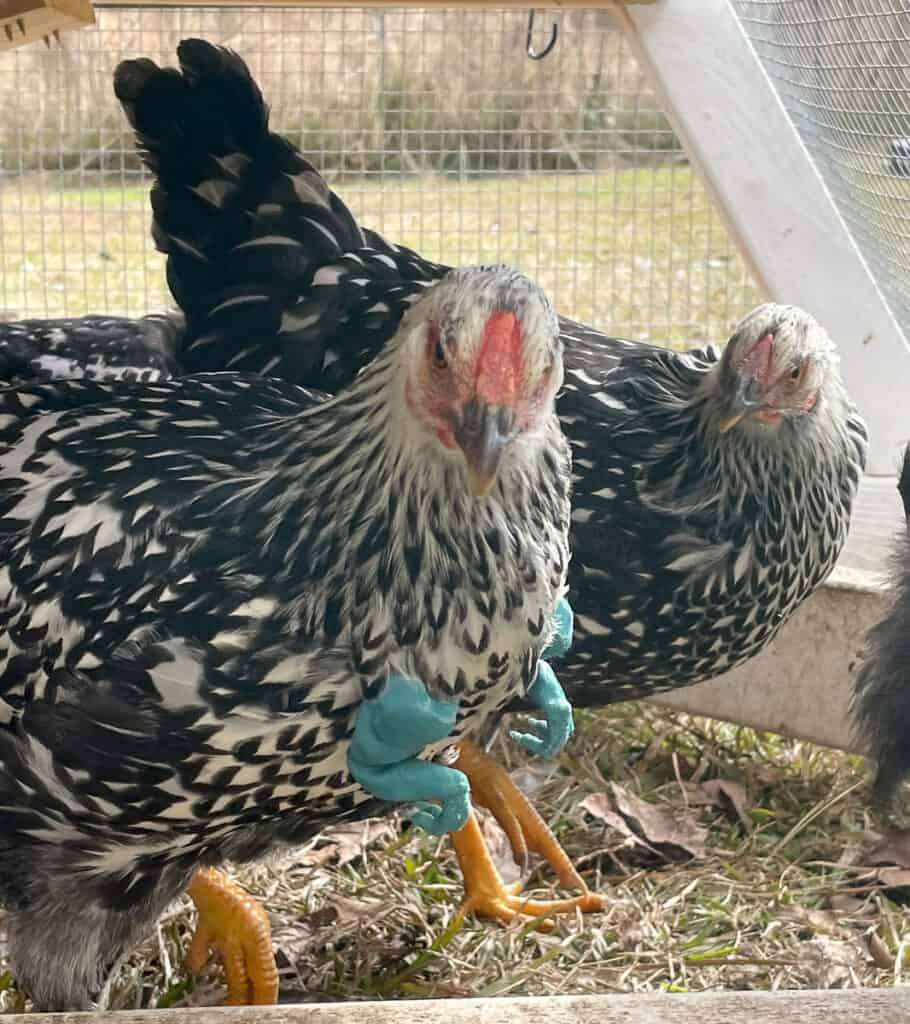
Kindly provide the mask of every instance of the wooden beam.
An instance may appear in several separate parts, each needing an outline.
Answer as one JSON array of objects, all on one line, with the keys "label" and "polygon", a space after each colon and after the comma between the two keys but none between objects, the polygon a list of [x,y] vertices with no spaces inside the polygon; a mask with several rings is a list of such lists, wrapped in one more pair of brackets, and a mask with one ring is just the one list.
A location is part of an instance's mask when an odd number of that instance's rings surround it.
[{"label": "wooden beam", "polygon": [[908,425],[900,413],[910,392],[910,349],[777,94],[743,32],[730,0],[663,0],[647,7],[611,8],[611,16],[622,29],[692,161],[705,182],[765,293],[774,300],[802,306],[821,321],[839,345],[847,386],[868,422],[871,442],[868,472],[878,475],[894,474],[908,436]]},{"label": "wooden beam", "polygon": [[[260,0],[94,0],[95,7],[142,8],[164,8],[237,7],[272,8],[281,7],[307,8],[381,7],[392,8],[461,8],[491,10],[530,10],[527,0],[497,0],[491,3],[481,2],[477,0],[398,0],[271,0],[267,2]],[[607,0],[598,4],[587,0],[550,0],[541,10],[585,8],[599,8],[622,7],[628,5],[653,5],[658,0]]]},{"label": "wooden beam", "polygon": [[95,19],[90,0],[0,0],[0,51],[48,38],[61,32],[94,23]]},{"label": "wooden beam", "polygon": [[438,999],[432,1000],[177,1009],[99,1013],[5,1015],[9,1024],[84,1024],[91,1021],[100,1024],[351,1024],[355,1016],[360,1024],[591,1024],[735,1024],[832,1024],[905,1024],[910,1017],[910,987],[850,990],[743,991],[661,994],[551,996],[539,998]]}]

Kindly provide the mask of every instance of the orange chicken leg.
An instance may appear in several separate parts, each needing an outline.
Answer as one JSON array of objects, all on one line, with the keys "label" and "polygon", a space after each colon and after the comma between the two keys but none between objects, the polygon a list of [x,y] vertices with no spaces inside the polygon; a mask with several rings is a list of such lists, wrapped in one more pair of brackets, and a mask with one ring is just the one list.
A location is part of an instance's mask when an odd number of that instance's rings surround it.
[{"label": "orange chicken leg", "polygon": [[[462,915],[472,911],[479,915],[509,921],[515,918],[580,911],[591,912],[603,909],[605,897],[590,891],[551,831],[503,768],[472,744],[462,740],[458,745],[458,759],[454,765],[469,777],[473,800],[491,811],[508,836],[517,860],[526,864],[529,849],[536,852],[550,864],[563,887],[581,890],[579,896],[554,900],[527,900],[519,895],[521,884],[507,886],[502,880],[488,852],[476,818],[472,815],[464,827],[452,835],[454,848],[465,880],[465,897],[460,911]],[[541,927],[547,930],[553,926],[545,921]]]},{"label": "orange chicken leg", "polygon": [[198,910],[198,922],[187,957],[187,968],[197,974],[207,962],[212,948],[218,951],[222,959],[228,988],[227,1005],[276,1004],[278,995],[278,974],[272,950],[270,925],[264,908],[250,895],[220,872],[213,869],[198,869],[192,878],[187,891]]}]

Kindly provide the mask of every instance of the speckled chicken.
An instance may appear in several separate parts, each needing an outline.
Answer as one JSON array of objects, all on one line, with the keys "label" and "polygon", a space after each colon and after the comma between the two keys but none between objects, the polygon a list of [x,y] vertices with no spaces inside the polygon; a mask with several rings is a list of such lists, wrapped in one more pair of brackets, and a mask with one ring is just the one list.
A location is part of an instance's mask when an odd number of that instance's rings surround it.
[{"label": "speckled chicken", "polygon": [[[795,308],[766,303],[739,323],[723,354],[712,348],[685,354],[619,340],[561,317],[567,374],[556,407],[574,452],[574,492],[571,531],[570,600],[578,615],[571,654],[557,669],[573,705],[599,706],[701,681],[725,671],[763,649],[806,597],[827,577],[843,545],[866,451],[866,432],[841,380],[835,345],[811,316]],[[307,161],[289,143],[268,130],[267,110],[241,59],[198,40],[186,40],[179,47],[180,71],[158,69],[151,61],[124,62],[115,75],[115,87],[156,176],[152,197],[154,238],[167,257],[169,282],[188,319],[176,356],[182,369],[244,368],[334,392],[377,355],[407,309],[446,269],[361,227]],[[500,777],[488,786],[499,797],[498,814],[520,852],[526,830],[534,847],[561,865],[561,877],[568,878],[564,854],[531,824],[533,812]],[[461,759],[471,763],[475,798],[494,769],[463,742]],[[489,904],[507,916],[514,908],[499,892]]]},{"label": "speckled chicken", "polygon": [[[423,293],[373,364],[333,400],[254,375],[214,374],[156,383],[49,382],[8,389],[0,397],[0,896],[12,913],[7,926],[13,970],[40,1009],[78,1009],[90,1006],[111,966],[201,866],[259,857],[278,843],[299,843],[328,821],[375,812],[378,803],[351,778],[346,753],[360,709],[379,696],[391,672],[425,683],[429,696],[458,707],[452,738],[478,732],[517,694],[532,688],[568,567],[569,454],[552,407],[563,374],[556,318],[541,291],[516,271],[495,267],[453,271]],[[413,763],[418,775],[465,775],[427,759],[450,743],[442,738]]]},{"label": "speckled chicken", "polygon": [[[808,312],[771,303],[760,306],[738,324],[722,354],[712,347],[683,353],[616,339],[560,317],[566,376],[556,407],[574,455],[570,582],[576,621],[572,649],[560,666],[560,677],[575,706],[604,705],[707,679],[756,654],[832,569],[847,534],[851,507],[865,463],[867,432],[842,382],[836,346]],[[159,69],[150,61],[124,61],[115,72],[115,88],[153,173],[153,236],[167,258],[168,280],[188,322],[177,356],[185,369],[237,368],[271,374],[330,392],[343,385],[378,353],[406,310],[447,269],[362,228],[308,162],[286,140],[271,132],[262,96],[239,56],[199,40],[185,40],[178,48],[181,69]]]}]

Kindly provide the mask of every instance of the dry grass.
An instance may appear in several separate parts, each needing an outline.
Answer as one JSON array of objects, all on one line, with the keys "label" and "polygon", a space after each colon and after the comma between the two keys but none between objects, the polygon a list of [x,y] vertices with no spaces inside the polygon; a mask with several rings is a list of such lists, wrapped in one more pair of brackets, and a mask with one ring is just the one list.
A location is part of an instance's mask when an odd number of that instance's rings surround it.
[{"label": "dry grass", "polygon": [[[909,872],[897,873],[886,889],[862,865],[862,851],[874,840],[861,758],[636,703],[578,716],[579,730],[557,767],[524,760],[507,740],[499,749],[593,886],[610,895],[605,913],[562,921],[551,935],[470,920],[460,929],[452,928],[461,885],[449,843],[391,826],[364,834],[349,828],[271,864],[244,869],[238,877],[262,898],[272,917],[276,950],[282,971],[282,998],[290,1001],[620,991],[889,986],[904,980],[904,951],[910,939]],[[224,996],[220,973],[214,968],[192,986],[180,968],[193,918],[186,901],[173,909],[121,972],[114,989],[115,1007],[211,1004]],[[653,805],[676,837],[661,843],[653,821],[637,831],[615,815],[616,797],[630,802],[637,796]],[[507,870],[511,865],[497,827],[485,822],[497,859]],[[9,986],[1,997],[7,1010],[19,1002]],[[741,807],[717,796],[717,778]],[[583,800],[613,825],[581,808]]]}]

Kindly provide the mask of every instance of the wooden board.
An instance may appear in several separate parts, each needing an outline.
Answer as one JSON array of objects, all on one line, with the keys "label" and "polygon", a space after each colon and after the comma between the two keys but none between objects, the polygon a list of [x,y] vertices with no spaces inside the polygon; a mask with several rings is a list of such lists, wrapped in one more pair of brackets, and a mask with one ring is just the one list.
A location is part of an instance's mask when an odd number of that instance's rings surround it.
[{"label": "wooden board", "polygon": [[90,0],[0,0],[0,51],[44,39],[61,32],[94,23],[94,14]]},{"label": "wooden board", "polygon": [[[96,7],[140,8],[147,7],[155,8],[242,7],[283,7],[342,8],[346,7],[427,8],[473,8],[477,9],[530,10],[527,0],[498,0],[488,3],[475,0],[397,0],[266,0],[163,0],[94,0]],[[545,7],[537,8],[538,12],[560,9],[581,8],[604,8],[654,4],[658,0],[605,0],[599,4],[584,0],[550,0]]]},{"label": "wooden board", "polygon": [[869,472],[877,476],[894,474],[909,430],[901,411],[910,392],[910,349],[768,77],[745,36],[730,0],[664,0],[646,7],[611,8],[611,16],[622,29],[692,161],[712,195],[765,293],[773,300],[801,306],[820,319],[838,343],[846,382],[870,428]]},{"label": "wooden board", "polygon": [[533,998],[451,999],[245,1007],[204,1008],[98,1013],[6,1015],[6,1022],[25,1024],[168,1024],[350,1024],[356,1016],[358,1024],[794,1024],[905,1024],[910,1018],[910,987],[890,989],[764,992],[744,991],[673,994],[588,995]]}]

